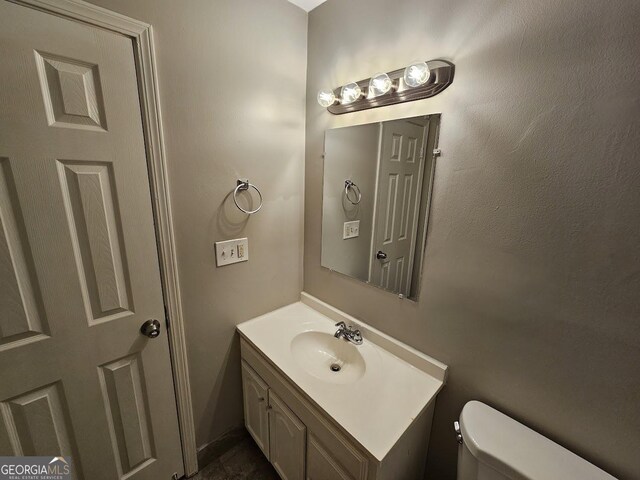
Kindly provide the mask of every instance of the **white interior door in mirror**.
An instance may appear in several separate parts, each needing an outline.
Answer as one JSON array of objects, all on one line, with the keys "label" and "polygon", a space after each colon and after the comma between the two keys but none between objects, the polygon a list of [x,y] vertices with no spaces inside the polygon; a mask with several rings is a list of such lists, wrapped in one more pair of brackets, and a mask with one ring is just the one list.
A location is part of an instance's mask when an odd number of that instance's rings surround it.
[{"label": "white interior door in mirror", "polygon": [[382,125],[376,200],[374,210],[374,229],[371,256],[370,281],[380,287],[407,296],[411,288],[414,248],[416,243],[417,223],[424,162],[424,144],[427,128],[425,123],[410,119],[386,122]]}]

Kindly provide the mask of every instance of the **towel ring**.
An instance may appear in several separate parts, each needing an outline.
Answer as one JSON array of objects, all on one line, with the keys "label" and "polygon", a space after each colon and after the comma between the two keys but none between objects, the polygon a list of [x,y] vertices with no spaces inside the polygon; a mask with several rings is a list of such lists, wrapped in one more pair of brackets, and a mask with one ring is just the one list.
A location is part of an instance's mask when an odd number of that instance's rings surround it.
[{"label": "towel ring", "polygon": [[[361,192],[359,188],[353,181],[349,180],[345,180],[345,195],[348,201],[354,205],[360,204],[362,197]],[[349,195],[349,191],[353,190],[356,196],[355,202]]]},{"label": "towel ring", "polygon": [[[235,204],[238,209],[247,214],[254,214],[258,212],[262,208],[263,204],[263,199],[262,195],[260,191],[256,186],[252,184],[247,180],[243,180],[237,179],[237,185],[233,192],[233,199]],[[259,197],[260,201],[259,205],[256,209],[252,210],[248,210],[241,207],[238,202],[237,198],[238,192],[244,191],[248,191],[252,187],[257,193]]]}]

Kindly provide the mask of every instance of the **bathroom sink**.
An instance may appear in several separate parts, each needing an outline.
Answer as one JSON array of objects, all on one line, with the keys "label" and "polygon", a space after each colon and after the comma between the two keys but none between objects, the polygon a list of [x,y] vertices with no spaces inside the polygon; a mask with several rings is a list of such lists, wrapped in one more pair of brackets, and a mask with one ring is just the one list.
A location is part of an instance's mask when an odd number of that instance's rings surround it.
[{"label": "bathroom sink", "polygon": [[[299,401],[310,400],[318,409],[314,416],[325,414],[356,441],[359,446],[380,462],[389,455],[398,460],[392,452],[408,452],[405,447],[392,450],[413,424],[411,432],[426,431],[430,426],[434,400],[444,383],[447,367],[439,362],[401,343],[337,309],[303,293],[303,301],[286,306],[243,323],[237,327],[241,337],[241,349],[243,360],[260,375],[265,375],[265,383],[275,390],[277,386],[267,383],[268,378],[285,387],[289,382],[301,393]],[[333,337],[341,321],[360,330],[364,338],[362,345],[355,345],[343,339]]]},{"label": "bathroom sink", "polygon": [[357,381],[364,375],[366,368],[364,358],[356,345],[327,333],[316,331],[306,331],[295,336],[291,342],[291,351],[297,365],[309,374],[316,378],[330,383],[343,384],[353,383]]}]

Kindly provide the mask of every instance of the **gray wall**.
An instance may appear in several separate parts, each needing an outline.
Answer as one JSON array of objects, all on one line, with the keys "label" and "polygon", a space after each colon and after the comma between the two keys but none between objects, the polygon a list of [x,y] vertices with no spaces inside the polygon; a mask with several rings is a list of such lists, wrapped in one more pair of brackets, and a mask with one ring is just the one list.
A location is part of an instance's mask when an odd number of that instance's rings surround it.
[{"label": "gray wall", "polygon": [[[325,137],[324,152],[323,197],[325,201],[322,214],[322,265],[363,281],[368,280],[373,220],[373,211],[376,192],[376,179],[380,130],[380,123],[330,130]],[[360,203],[353,205],[345,198],[344,183],[346,179],[352,180],[360,189],[362,196]],[[360,220],[359,237],[343,240],[344,222]],[[350,197],[355,199],[356,193],[352,190]]]},{"label": "gray wall", "polygon": [[[640,3],[631,1],[542,0],[533,2],[438,0],[408,0],[392,3],[381,0],[331,0],[309,13],[304,280],[305,290],[450,365],[450,381],[438,400],[428,466],[430,478],[453,479],[457,453],[451,425],[466,400],[478,399],[491,404],[623,479],[640,478],[640,195],[640,76],[638,59]],[[326,128],[432,113],[443,112],[439,145],[444,155],[437,160],[431,218],[420,303],[405,301],[320,267],[323,133]],[[414,60],[442,57],[456,63],[456,78],[450,88],[433,99],[333,117],[315,102],[316,91],[404,66]]]},{"label": "gray wall", "polygon": [[[166,0],[92,0],[97,4],[154,25],[159,79],[183,301],[198,446],[216,438],[229,429],[242,423],[239,346],[233,330],[237,323],[297,300],[302,286],[303,191],[307,13],[283,0],[193,0],[181,2]],[[262,189],[266,203],[261,211],[247,220],[227,197],[238,177],[247,177]],[[248,236],[251,257],[247,263],[215,268],[214,241]]]}]

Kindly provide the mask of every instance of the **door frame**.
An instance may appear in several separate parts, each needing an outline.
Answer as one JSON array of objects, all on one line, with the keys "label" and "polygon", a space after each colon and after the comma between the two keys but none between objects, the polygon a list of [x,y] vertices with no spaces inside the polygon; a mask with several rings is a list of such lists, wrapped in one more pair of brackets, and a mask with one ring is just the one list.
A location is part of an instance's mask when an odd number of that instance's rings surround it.
[{"label": "door frame", "polygon": [[133,43],[148,169],[165,310],[167,318],[168,334],[179,424],[185,476],[191,476],[198,471],[197,452],[189,376],[183,313],[177,264],[176,249],[169,190],[167,161],[164,142],[152,25],[80,0],[7,0],[14,3],[127,36]]}]

